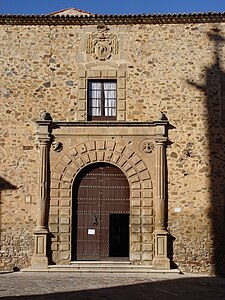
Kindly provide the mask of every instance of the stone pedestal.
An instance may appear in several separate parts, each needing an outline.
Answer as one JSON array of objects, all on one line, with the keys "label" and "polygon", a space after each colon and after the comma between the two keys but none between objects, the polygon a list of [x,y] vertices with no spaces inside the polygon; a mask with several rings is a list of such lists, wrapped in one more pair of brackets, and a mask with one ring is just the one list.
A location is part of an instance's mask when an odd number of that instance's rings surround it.
[{"label": "stone pedestal", "polygon": [[35,238],[35,244],[34,255],[32,256],[31,265],[32,269],[43,269],[47,268],[48,264],[48,260],[46,251],[47,249],[47,238],[48,232],[47,230],[44,230],[40,231],[34,232]]},{"label": "stone pedestal", "polygon": [[170,262],[168,258],[167,257],[167,236],[168,234],[166,230],[157,230],[154,232],[155,238],[155,256],[153,260],[153,268],[155,269],[162,270],[166,270],[170,269]]}]

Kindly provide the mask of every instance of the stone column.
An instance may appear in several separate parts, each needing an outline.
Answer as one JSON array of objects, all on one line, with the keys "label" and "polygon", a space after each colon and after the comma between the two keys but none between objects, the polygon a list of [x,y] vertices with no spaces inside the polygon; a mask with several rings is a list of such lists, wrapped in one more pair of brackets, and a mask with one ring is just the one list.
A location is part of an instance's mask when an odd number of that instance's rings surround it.
[{"label": "stone column", "polygon": [[161,139],[156,140],[156,189],[155,208],[156,212],[155,219],[155,233],[154,231],[155,239],[155,256],[153,260],[153,269],[170,269],[170,262],[167,256],[167,237],[168,233],[166,229],[166,202],[165,185],[166,157],[166,139],[162,137]]},{"label": "stone column", "polygon": [[47,251],[47,239],[49,231],[48,230],[48,221],[49,199],[49,193],[50,189],[49,184],[49,151],[51,135],[50,134],[50,128],[51,120],[45,120],[37,121],[38,127],[38,132],[39,154],[39,171],[38,188],[39,192],[38,196],[37,219],[37,226],[34,232],[35,240],[35,244],[34,253],[32,257],[31,266],[33,269],[40,268],[47,268],[48,264]]}]

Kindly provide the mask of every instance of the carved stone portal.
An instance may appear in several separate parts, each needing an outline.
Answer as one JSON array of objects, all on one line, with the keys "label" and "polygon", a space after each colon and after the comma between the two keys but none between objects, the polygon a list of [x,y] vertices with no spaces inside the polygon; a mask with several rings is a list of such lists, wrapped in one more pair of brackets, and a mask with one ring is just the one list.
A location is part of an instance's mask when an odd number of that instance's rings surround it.
[{"label": "carved stone portal", "polygon": [[[131,210],[130,223],[130,262],[135,265],[153,265],[153,269],[170,269],[170,262],[167,256],[167,238],[166,201],[166,182],[165,178],[167,134],[168,120],[142,123],[114,122],[102,122],[98,124],[87,122],[53,122],[57,129],[52,136],[53,121],[47,120],[37,120],[40,159],[39,182],[39,194],[37,214],[37,227],[34,232],[35,240],[35,247],[32,259],[32,269],[48,268],[49,239],[49,232],[54,235],[55,239],[52,243],[52,258],[58,264],[69,264],[71,260],[71,235],[72,213],[71,197],[73,180],[82,169],[87,165],[98,162],[111,163],[121,169],[126,176],[130,186],[130,206]],[[60,155],[50,147],[53,137],[57,142],[59,138],[64,146]],[[140,145],[144,140],[144,149],[140,152]],[[146,155],[154,146],[154,150],[151,155]],[[152,178],[156,178],[154,187],[153,182]],[[54,166],[50,173],[50,166]],[[131,135],[133,141],[131,146]]]}]

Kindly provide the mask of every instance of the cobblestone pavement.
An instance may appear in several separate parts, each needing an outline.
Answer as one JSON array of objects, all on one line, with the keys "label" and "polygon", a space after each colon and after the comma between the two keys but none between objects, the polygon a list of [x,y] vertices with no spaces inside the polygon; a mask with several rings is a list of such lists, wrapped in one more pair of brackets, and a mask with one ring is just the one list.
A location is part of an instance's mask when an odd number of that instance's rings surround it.
[{"label": "cobblestone pavement", "polygon": [[221,278],[193,275],[187,274],[183,275],[175,274],[85,274],[63,273],[30,273],[17,272],[13,273],[4,273],[0,274],[0,299],[13,300],[31,299],[34,300],[56,300],[61,299],[65,300],[110,299],[116,300],[121,299],[125,300],[130,299],[147,300],[157,299],[161,300],[168,299],[180,299],[184,300],[207,299],[225,299],[225,279]]}]

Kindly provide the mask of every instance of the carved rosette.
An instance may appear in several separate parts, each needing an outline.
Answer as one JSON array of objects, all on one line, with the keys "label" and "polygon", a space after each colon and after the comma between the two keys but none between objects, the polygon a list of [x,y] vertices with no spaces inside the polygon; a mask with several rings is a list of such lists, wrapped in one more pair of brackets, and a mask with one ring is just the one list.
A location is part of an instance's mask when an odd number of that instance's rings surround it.
[{"label": "carved rosette", "polygon": [[88,54],[92,54],[95,58],[103,61],[110,58],[112,54],[118,54],[118,40],[116,35],[111,33],[108,33],[107,30],[108,30],[106,26],[99,26],[98,28],[98,32],[96,33],[90,34],[87,40],[87,46],[86,53]]},{"label": "carved rosette", "polygon": [[63,147],[63,144],[61,142],[54,140],[51,145],[53,150],[57,152],[58,152],[62,151]]},{"label": "carved rosette", "polygon": [[140,146],[140,150],[145,153],[149,154],[152,153],[155,147],[154,143],[150,140],[145,140],[141,142]]}]

